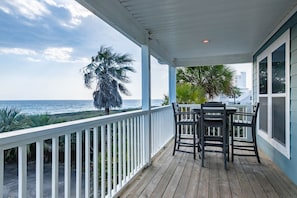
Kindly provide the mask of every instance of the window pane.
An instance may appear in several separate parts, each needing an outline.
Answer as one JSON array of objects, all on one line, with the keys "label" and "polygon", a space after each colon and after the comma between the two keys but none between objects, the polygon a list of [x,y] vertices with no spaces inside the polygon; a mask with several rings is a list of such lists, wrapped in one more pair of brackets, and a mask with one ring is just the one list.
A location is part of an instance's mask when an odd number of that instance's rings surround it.
[{"label": "window pane", "polygon": [[268,132],[268,119],[267,114],[268,116],[267,101],[267,97],[260,97],[259,100],[260,104],[259,111],[259,129],[266,133]]},{"label": "window pane", "polygon": [[272,53],[272,93],[285,93],[285,52],[285,44],[284,44],[281,46]]},{"label": "window pane", "polygon": [[265,58],[259,62],[259,93],[262,94],[267,94],[267,57]]},{"label": "window pane", "polygon": [[278,141],[279,142],[285,145],[286,141],[285,143],[285,97],[274,97],[276,98],[272,98],[272,137]]}]

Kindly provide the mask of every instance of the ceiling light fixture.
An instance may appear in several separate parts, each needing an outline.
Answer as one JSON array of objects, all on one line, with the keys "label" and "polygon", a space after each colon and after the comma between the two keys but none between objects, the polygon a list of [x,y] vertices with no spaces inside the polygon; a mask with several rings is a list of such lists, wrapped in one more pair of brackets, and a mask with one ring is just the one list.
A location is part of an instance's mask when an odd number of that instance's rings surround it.
[{"label": "ceiling light fixture", "polygon": [[205,44],[208,44],[209,42],[209,40],[208,39],[204,39],[202,42]]}]

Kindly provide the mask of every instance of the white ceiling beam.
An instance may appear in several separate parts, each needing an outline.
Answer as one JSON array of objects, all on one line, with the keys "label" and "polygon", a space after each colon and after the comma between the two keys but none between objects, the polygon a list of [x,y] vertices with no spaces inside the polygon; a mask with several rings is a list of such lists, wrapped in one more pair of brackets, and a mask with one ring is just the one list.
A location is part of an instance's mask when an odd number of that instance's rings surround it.
[{"label": "white ceiling beam", "polygon": [[252,54],[234,54],[236,55],[232,55],[212,56],[204,57],[194,58],[176,59],[175,64],[176,62],[176,66],[186,66],[184,67],[191,66],[196,66],[211,65],[230,64],[243,63],[247,63],[252,62]]}]

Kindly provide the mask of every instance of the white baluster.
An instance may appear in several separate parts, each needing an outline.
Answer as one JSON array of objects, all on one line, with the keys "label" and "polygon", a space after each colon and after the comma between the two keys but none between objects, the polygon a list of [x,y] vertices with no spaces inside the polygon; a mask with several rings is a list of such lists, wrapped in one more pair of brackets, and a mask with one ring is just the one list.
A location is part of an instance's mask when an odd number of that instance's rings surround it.
[{"label": "white baluster", "polygon": [[20,145],[18,148],[18,185],[18,197],[21,198],[26,198],[27,196],[27,145]]},{"label": "white baluster", "polygon": [[123,181],[126,182],[127,180],[127,173],[126,171],[127,169],[126,162],[127,164],[126,157],[127,150],[126,145],[127,142],[126,135],[127,121],[125,120],[123,120],[123,143],[122,141],[123,145]]},{"label": "white baluster", "polygon": [[111,158],[111,127],[110,125],[112,124],[108,124],[107,127],[107,167],[108,171],[107,176],[107,191],[108,189],[107,193],[109,197],[113,196],[111,195],[112,185],[112,176],[111,169],[112,165]]},{"label": "white baluster", "polygon": [[70,192],[71,182],[71,134],[66,134],[65,137],[65,151],[64,156],[65,160],[64,165],[64,197],[66,198],[70,198],[71,196]]},{"label": "white baluster", "polygon": [[115,193],[117,190],[117,160],[116,162],[117,158],[117,145],[116,138],[117,140],[116,129],[116,123],[113,123],[113,137],[112,135],[113,141],[113,146],[112,144],[113,150],[113,189]]},{"label": "white baluster", "polygon": [[106,184],[105,180],[106,182],[105,169],[105,152],[106,152],[105,148],[105,144],[106,136],[105,138],[106,130],[106,125],[102,125],[101,128],[101,197],[104,198],[105,198],[105,193],[106,195],[105,188]]},{"label": "white baluster", "polygon": [[98,170],[98,162],[99,164],[98,155],[99,155],[98,148],[98,142],[99,138],[98,133],[98,127],[96,127],[94,128],[93,143],[93,181],[94,179],[93,187],[93,193],[94,198],[98,198],[98,184],[99,186],[98,177],[99,179]]},{"label": "white baluster", "polygon": [[44,142],[41,140],[36,142],[36,197],[43,197],[43,179],[44,161]]},{"label": "white baluster", "polygon": [[82,132],[80,131],[78,132],[76,132],[76,198],[80,198],[82,195],[81,196],[82,180],[81,182],[82,178]]},{"label": "white baluster", "polygon": [[118,174],[119,188],[123,187],[122,186],[122,151],[123,153],[122,148],[122,124],[119,120],[117,127],[118,125],[118,169],[119,167]]},{"label": "white baluster", "polygon": [[91,130],[87,129],[85,131],[85,198],[90,197],[90,131]]},{"label": "white baluster", "polygon": [[56,137],[52,138],[52,198],[54,198],[58,197],[58,176],[59,160],[58,156],[59,144],[59,137]]}]

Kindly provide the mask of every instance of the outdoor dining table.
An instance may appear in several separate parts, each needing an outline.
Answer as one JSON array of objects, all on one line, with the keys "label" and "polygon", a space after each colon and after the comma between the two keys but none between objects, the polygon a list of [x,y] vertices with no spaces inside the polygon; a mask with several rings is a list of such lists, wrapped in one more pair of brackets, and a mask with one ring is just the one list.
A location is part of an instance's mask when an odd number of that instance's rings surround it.
[{"label": "outdoor dining table", "polygon": [[[228,136],[231,136],[232,140],[231,141],[232,143],[233,137],[234,139],[232,132],[233,131],[229,129],[231,129],[231,125],[233,121],[233,114],[236,113],[237,109],[236,107],[226,105],[227,122],[227,126]],[[201,105],[199,104],[191,108],[191,112],[192,111],[199,116],[201,109]],[[229,139],[227,136],[228,146],[229,144]],[[228,162],[229,160],[229,153],[228,155]],[[228,150],[229,152],[229,149]]]}]

